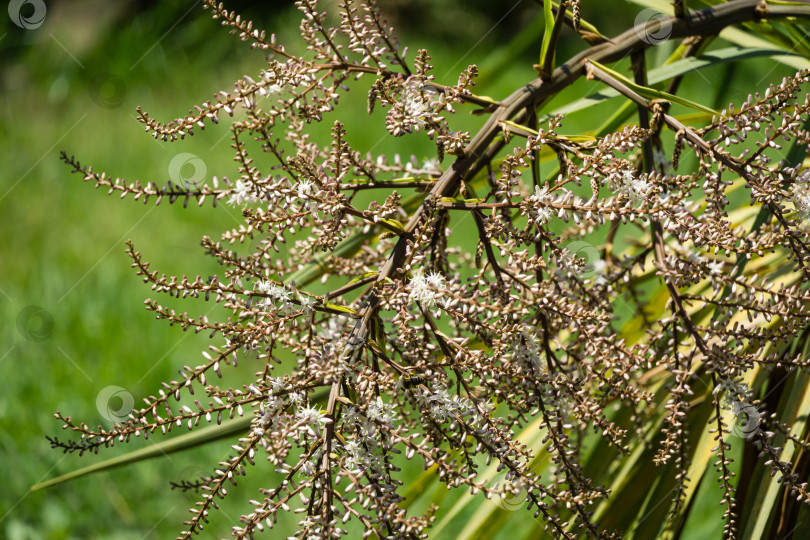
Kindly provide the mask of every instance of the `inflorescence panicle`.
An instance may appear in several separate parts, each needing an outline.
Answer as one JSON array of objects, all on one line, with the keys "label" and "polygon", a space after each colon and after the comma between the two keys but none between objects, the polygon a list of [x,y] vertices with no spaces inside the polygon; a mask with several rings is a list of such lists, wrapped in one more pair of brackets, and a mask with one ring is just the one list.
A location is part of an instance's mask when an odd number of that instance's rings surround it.
[{"label": "inflorescence panicle", "polygon": [[[57,413],[65,429],[81,436],[78,442],[48,438],[53,447],[81,455],[144,436],[245,417],[246,427],[229,454],[206,478],[176,482],[172,488],[201,493],[180,538],[199,534],[239,477],[264,460],[284,479],[263,489],[232,533],[248,539],[275,526],[279,512],[301,512],[299,538],[335,538],[346,534],[349,521],[360,525],[365,537],[420,538],[428,536],[437,508],[415,516],[403,507],[401,458],[421,460],[445,485],[496,499],[520,492],[526,506],[557,538],[612,537],[595,518],[595,508],[612,494],[605,479],[582,464],[593,447],[625,457],[641,446],[655,447],[649,458],[674,478],[672,516],[682,511],[689,483],[692,412],[706,403],[728,537],[736,534],[738,515],[729,438],[740,431],[730,419],[746,415],[749,438],[764,465],[803,502],[810,502],[807,486],[780,453],[785,441],[807,444],[766,409],[751,374],[775,370],[808,370],[810,363],[790,345],[810,325],[810,174],[802,164],[807,150],[810,74],[804,71],[726,108],[703,127],[688,126],[670,113],[671,101],[641,96],[636,85],[600,65],[646,48],[638,27],[610,41],[591,31],[579,1],[562,2],[572,13],[558,16],[594,47],[499,102],[473,94],[478,68],[471,64],[450,81],[438,81],[424,49],[410,59],[375,0],[341,1],[338,18],[327,17],[316,0],[300,0],[305,52],[298,55],[217,2],[203,4],[234,35],[269,54],[265,68],[168,123],[137,110],[147,132],[164,141],[183,139],[228,116],[238,178],[214,178],[212,184],[129,182],[100,173],[63,153],[64,162],[99,189],[141,201],[223,202],[242,209],[244,222],[215,240],[204,236],[201,247],[223,266],[222,274],[205,278],[160,274],[128,243],[133,268],[154,293],[218,303],[233,314],[222,322],[178,312],[150,298],[145,307],[168,324],[205,333],[214,341],[197,366],[190,365],[111,426],[94,428]],[[361,77],[371,78],[367,111],[384,110],[384,126],[391,137],[426,137],[435,144],[435,158],[372,155],[351,147],[345,124],[332,120],[328,147],[311,139],[307,126],[340,114],[339,99]],[[535,108],[580,77],[589,77],[619,92],[638,107],[638,120],[597,136],[567,137],[560,114],[539,122]],[[715,33],[732,22],[768,16],[744,0],[667,19],[673,39]],[[457,129],[452,114],[465,107],[486,118],[476,133]],[[242,373],[243,387],[217,387],[224,369]],[[504,476],[495,485],[482,476],[482,463],[495,463]],[[629,316],[641,331],[629,340],[618,326],[619,316]],[[542,445],[530,446],[518,437],[527,429],[543,431]],[[779,151],[793,144],[802,150],[799,161],[787,162]],[[310,292],[315,281],[335,284],[326,295]],[[654,300],[645,284],[657,280],[664,285]],[[551,463],[540,474],[536,465],[542,452]],[[661,435],[648,433],[659,420]],[[458,216],[472,218],[460,229]]]}]

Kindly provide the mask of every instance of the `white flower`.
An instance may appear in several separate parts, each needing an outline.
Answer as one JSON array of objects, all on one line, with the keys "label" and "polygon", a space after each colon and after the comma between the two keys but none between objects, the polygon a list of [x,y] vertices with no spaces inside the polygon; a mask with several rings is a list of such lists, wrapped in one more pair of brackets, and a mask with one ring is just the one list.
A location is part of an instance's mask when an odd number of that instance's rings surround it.
[{"label": "white flower", "polygon": [[707,259],[702,256],[699,252],[690,251],[687,255],[687,260],[694,264],[699,264],[707,262]]},{"label": "white flower", "polygon": [[344,448],[347,454],[353,455],[357,455],[365,451],[364,450],[361,445],[359,441],[355,440],[347,440],[345,444],[344,443]]},{"label": "white flower", "polygon": [[257,202],[261,199],[256,196],[249,184],[244,182],[241,180],[236,180],[235,186],[233,187],[231,196],[228,201],[229,204],[236,205],[242,205],[246,203],[252,203]]},{"label": "white flower", "polygon": [[428,406],[429,414],[440,423],[450,419],[452,425],[456,420],[456,416],[466,416],[472,413],[473,408],[469,400],[455,395],[451,395],[445,388],[439,387],[428,398],[429,405]]},{"label": "white flower", "polygon": [[344,467],[348,470],[353,472],[356,474],[361,471],[362,460],[359,455],[355,454],[347,454],[344,463]]},{"label": "white flower", "polygon": [[299,392],[291,392],[288,397],[291,404],[299,408],[303,403],[304,399],[304,395]]},{"label": "white flower", "polygon": [[405,115],[414,132],[418,132],[420,129],[425,127],[425,114],[429,109],[428,105],[417,92],[409,89],[404,95],[402,103]]},{"label": "white flower", "polygon": [[541,190],[540,186],[535,186],[535,191],[528,199],[533,203],[528,215],[539,225],[543,225],[549,222],[555,213],[552,208],[547,205],[552,202],[553,197],[548,192],[548,186],[544,186]]},{"label": "white flower", "polygon": [[268,294],[271,289],[275,284],[270,281],[260,280],[255,283],[254,287],[254,291],[263,294]]},{"label": "white flower", "polygon": [[285,405],[284,400],[279,397],[269,397],[266,403],[266,407],[270,410],[275,411],[279,411],[284,408]]},{"label": "white flower", "polygon": [[[380,473],[384,472],[384,463],[382,455],[376,455],[364,448],[360,441],[356,440],[350,440],[345,443],[344,448],[346,452],[346,457],[344,462],[344,466],[351,470],[369,469],[373,472]],[[363,442],[367,444],[373,441],[367,440]]]},{"label": "white flower", "polygon": [[530,200],[537,202],[544,203],[548,202],[550,198],[548,191],[548,186],[544,186],[541,189],[539,185],[536,185],[534,189],[534,193],[530,196]]},{"label": "white flower", "polygon": [[306,199],[314,190],[313,188],[314,184],[311,180],[301,180],[297,186],[297,192],[300,199]]},{"label": "white flower", "polygon": [[306,406],[308,407],[299,408],[296,413],[296,417],[309,424],[317,424],[324,425],[330,421],[325,412],[313,406]]},{"label": "white flower", "polygon": [[360,425],[358,431],[359,435],[361,436],[370,452],[376,451],[379,445],[377,438],[379,431],[377,425],[366,418]]},{"label": "white flower", "polygon": [[592,263],[593,272],[594,271],[600,274],[606,274],[608,266],[607,260],[599,259]]},{"label": "white flower", "polygon": [[301,308],[304,315],[308,316],[312,313],[316,300],[312,298],[307,296],[299,295],[299,300],[301,304]]},{"label": "white flower", "polygon": [[320,428],[324,425],[330,423],[331,419],[327,416],[325,412],[315,407],[308,406],[306,407],[299,407],[295,414],[296,418],[303,423],[301,430],[306,431],[313,436],[318,436],[320,433]]},{"label": "white flower", "polygon": [[386,404],[378,397],[376,401],[371,401],[368,405],[366,411],[369,419],[375,420],[387,425],[392,425],[396,417],[395,408],[394,404]]},{"label": "white flower", "polygon": [[414,274],[409,284],[410,292],[409,298],[412,300],[418,301],[426,307],[435,305],[438,294],[445,288],[445,282],[444,277],[440,274],[435,272],[425,276],[423,268],[418,268]]},{"label": "white flower", "polygon": [[554,213],[552,209],[548,207],[542,207],[533,212],[532,216],[534,220],[538,225],[542,225],[548,223],[551,219],[553,217]]},{"label": "white flower", "polygon": [[608,272],[608,264],[606,260],[598,259],[590,265],[592,270],[596,275],[595,283],[599,285],[604,284],[608,282],[606,276]]},{"label": "white flower", "polygon": [[336,315],[329,319],[326,326],[321,326],[319,330],[319,336],[323,338],[324,341],[330,341],[341,338],[340,337],[349,320],[348,316]]},{"label": "white flower", "polygon": [[438,273],[431,273],[426,277],[427,284],[436,289],[439,290],[443,289],[445,285],[445,281],[443,276]]},{"label": "white flower", "polygon": [[403,93],[401,93],[399,105],[396,109],[399,113],[393,133],[396,137],[404,132],[411,133],[415,133],[428,126],[428,120],[433,120],[434,116],[433,107],[437,102],[434,96],[437,92],[430,88],[419,88],[415,85],[405,86]]},{"label": "white flower", "polygon": [[[270,308],[274,308],[280,313],[288,315],[296,310],[291,300],[291,291],[287,290],[284,286],[277,285],[270,281],[258,281],[254,287],[254,291],[267,296],[264,300],[264,305]],[[280,306],[275,305],[280,302]]]},{"label": "white flower", "polygon": [[711,275],[718,275],[722,274],[723,270],[723,265],[722,261],[716,261],[712,262],[709,262],[708,265]]},{"label": "white flower", "polygon": [[637,202],[644,199],[651,187],[645,180],[637,178],[632,178],[628,180],[628,176],[625,176],[625,194],[635,202]]},{"label": "white flower", "polygon": [[347,425],[353,425],[363,418],[361,414],[353,407],[348,407],[343,413],[342,417],[343,419],[343,423]]},{"label": "white flower", "polygon": [[370,455],[362,445],[361,442],[355,439],[356,440],[347,440],[344,445],[344,449],[346,453],[346,457],[344,463],[345,467],[350,470],[359,471],[363,465],[369,462]]},{"label": "white flower", "polygon": [[645,200],[649,193],[652,187],[645,179],[635,177],[631,171],[625,171],[622,176],[620,182],[616,182],[615,177],[611,180],[615,190],[629,199],[634,202],[639,202]]},{"label": "white flower", "polygon": [[429,400],[432,395],[429,391],[424,389],[421,387],[417,387],[415,392],[413,392],[414,397],[419,405],[422,407],[429,407]]},{"label": "white flower", "polygon": [[275,285],[271,285],[267,293],[272,300],[278,301],[284,303],[289,302],[290,298],[290,292],[285,288],[281,286]]}]

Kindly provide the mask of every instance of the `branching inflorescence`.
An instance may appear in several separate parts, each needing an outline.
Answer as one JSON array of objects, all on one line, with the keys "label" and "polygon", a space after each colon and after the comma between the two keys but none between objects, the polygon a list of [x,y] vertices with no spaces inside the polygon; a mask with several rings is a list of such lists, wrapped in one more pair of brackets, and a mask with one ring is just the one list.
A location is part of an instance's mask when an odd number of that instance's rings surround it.
[{"label": "branching inflorescence", "polygon": [[[732,417],[748,414],[751,441],[762,461],[801,501],[810,502],[807,486],[781,457],[781,443],[801,436],[773,419],[749,385],[754,372],[809,367],[790,344],[808,326],[810,298],[810,174],[802,164],[808,142],[808,72],[800,72],[691,128],[669,110],[681,101],[645,95],[643,50],[650,45],[636,28],[609,40],[588,33],[594,45],[555,70],[540,69],[541,76],[500,102],[474,95],[477,66],[466,67],[455,81],[436,81],[426,50],[409,60],[375,0],[341,2],[339,25],[331,28],[315,0],[301,0],[301,31],[308,53],[299,57],[213,0],[205,4],[230,32],[269,54],[266,68],[169,123],[161,123],[139,109],[140,119],[155,138],[173,142],[239,111],[230,128],[240,177],[199,185],[125,183],[62,156],[85,180],[111,192],[144,200],[221,201],[243,208],[245,223],[215,241],[205,236],[202,247],[224,266],[223,275],[205,279],[159,275],[129,243],[134,269],[155,292],[222,303],[234,316],[221,322],[179,314],[151,299],[145,304],[157,317],[221,341],[204,353],[204,363],[188,367],[111,429],[94,428],[57,413],[66,428],[81,434],[80,442],[50,441],[67,452],[92,452],[135,437],[247,415],[251,425],[205,481],[177,486],[202,491],[181,539],[200,533],[229,485],[258,460],[268,460],[284,480],[263,490],[232,534],[246,538],[272,527],[280,510],[303,513],[297,538],[340,537],[347,522],[357,522],[368,537],[419,538],[428,535],[435,509],[413,516],[402,506],[400,456],[420,460],[448,485],[495,498],[522,490],[526,505],[554,537],[609,536],[594,511],[611,493],[607,479],[583,467],[584,453],[597,445],[621,455],[640,445],[655,445],[651,458],[674,477],[673,517],[679,515],[689,482],[689,449],[696,443],[687,419],[703,400],[709,407],[728,536],[736,532],[735,488],[729,454]],[[338,97],[360,79],[371,78],[367,110],[385,109],[385,126],[392,137],[426,136],[436,143],[437,157],[422,163],[364,154],[348,145],[346,127],[335,119],[328,148],[308,136],[307,125],[339,114]],[[583,76],[605,83],[636,105],[638,122],[587,138],[561,135],[566,119],[554,115],[541,125],[536,114],[550,97]],[[666,19],[670,39],[686,39],[685,55],[698,54],[701,40],[729,25],[769,17],[808,16],[806,6],[783,6],[772,12],[762,3],[742,0]],[[450,222],[458,214],[469,215],[478,246],[471,252],[452,240]],[[452,113],[467,106],[488,117],[476,134],[453,128]],[[219,388],[210,380],[226,369],[253,370],[241,388]],[[639,340],[624,339],[616,320],[627,311],[644,326]],[[642,285],[654,278],[665,284],[664,304],[656,305]],[[627,55],[634,58],[631,79],[604,66]],[[579,2],[565,2],[574,14],[555,17],[583,32]],[[505,479],[495,485],[480,477],[481,467],[496,462]],[[543,433],[543,445],[531,448],[517,439],[526,428]],[[317,278],[342,280],[326,295],[309,292]],[[777,281],[759,270],[775,259],[785,266]],[[802,150],[792,163],[778,157],[786,144]],[[196,385],[206,393],[189,405],[178,405]],[[240,253],[222,245],[244,244],[257,239],[253,253]],[[613,243],[619,231],[633,239],[621,252]],[[755,225],[741,216],[747,204],[759,212]],[[541,176],[539,165],[546,155],[557,164]],[[551,465],[538,470],[538,454],[548,454]],[[249,366],[237,366],[237,357],[251,351]],[[584,241],[607,237],[598,248]]]}]

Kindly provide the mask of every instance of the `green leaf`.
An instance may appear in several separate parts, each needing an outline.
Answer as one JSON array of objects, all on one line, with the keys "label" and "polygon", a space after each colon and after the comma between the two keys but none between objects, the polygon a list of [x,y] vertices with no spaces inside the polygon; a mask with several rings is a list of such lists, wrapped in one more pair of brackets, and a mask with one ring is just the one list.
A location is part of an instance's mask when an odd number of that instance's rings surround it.
[{"label": "green leaf", "polygon": [[[431,530],[431,538],[443,538],[439,534],[455,517],[459,513],[477,500],[480,501],[475,519],[468,523],[461,534],[455,535],[457,539],[471,538],[476,539],[481,538],[477,534],[479,527],[483,526],[499,508],[493,503],[487,500],[481,501],[466,491],[456,502],[437,524]],[[550,443],[543,441],[547,432],[540,429],[541,417],[528,426],[518,435],[517,440],[533,449],[535,460],[547,458],[547,453],[542,450]],[[497,476],[499,463],[493,463],[477,476],[477,482],[490,482]]]},{"label": "green leaf", "polygon": [[345,313],[358,317],[360,316],[357,311],[347,306],[342,306],[331,303],[327,303],[325,306],[326,308]]},{"label": "green leaf", "polygon": [[[769,36],[767,32],[763,32],[761,23],[745,24],[748,28],[756,28],[753,32],[746,31],[734,26],[725,27],[717,36],[731,43],[745,47],[773,48],[777,44],[781,44],[781,40],[772,39],[776,36]],[[810,68],[810,60],[797,55],[790,54],[792,47],[780,49],[781,55],[772,57],[779,62],[798,69],[805,69]],[[672,15],[672,5],[664,0],[627,0],[642,7],[653,9],[667,15]],[[759,36],[772,37],[770,41]],[[719,2],[703,2],[711,5]],[[775,4],[775,2],[768,2],[768,4]],[[799,5],[807,5],[800,2]]]},{"label": "green leaf", "polygon": [[379,220],[379,222],[384,223],[392,228],[397,230],[401,234],[405,232],[405,229],[401,222],[393,219],[388,219],[384,218]]},{"label": "green leaf", "polygon": [[[774,507],[784,487],[778,482],[780,475],[772,476],[764,475],[763,482],[755,488],[757,495],[752,506],[748,511],[750,519],[739,538],[745,539],[757,539],[766,537],[769,523],[775,515]],[[778,420],[789,425],[792,433],[802,433],[810,411],[810,376],[803,372],[797,372],[790,390],[783,398],[778,416]],[[790,461],[796,449],[796,444],[789,440],[785,443],[779,460]]]},{"label": "green leaf", "polygon": [[[661,66],[650,71],[648,77],[648,84],[652,85],[666,81],[676,77],[717,65],[760,57],[775,58],[786,53],[771,46],[767,48],[755,47],[742,48],[738,47],[731,47],[709,52],[699,57],[690,57]],[[587,109],[606,100],[620,95],[617,91],[610,89],[604,89],[554,110],[543,117],[542,120],[546,120],[557,114],[565,115]],[[611,118],[614,120],[621,117],[618,112]],[[711,114],[716,114],[714,110],[708,109]],[[634,111],[635,105],[628,109]],[[605,125],[613,125],[612,122]],[[794,53],[790,53],[797,57]]]},{"label": "green leaf", "polygon": [[290,282],[295,282],[297,286],[301,287],[309,284],[320,278],[329,269],[326,263],[335,256],[346,258],[350,257],[357,253],[363,245],[365,245],[377,235],[373,232],[353,234],[352,236],[340,243],[333,253],[328,252],[320,253],[314,257],[312,262],[291,275],[289,279]]},{"label": "green leaf", "polygon": [[[774,42],[763,39],[757,35],[746,31],[736,27],[728,27],[719,34],[720,37],[732,43],[745,47],[749,47],[774,48]],[[797,69],[805,69],[810,68],[810,60],[796,54],[789,50],[780,49],[780,53],[771,57],[781,63]]]},{"label": "green leaf", "polygon": [[719,112],[700,104],[684,98],[645,86],[639,85],[630,80],[620,73],[609,68],[591,59],[590,63],[604,71],[621,82],[640,95],[648,99],[662,99],[704,112],[720,116]]},{"label": "green leaf", "polygon": [[204,428],[166,440],[154,443],[147,447],[133,451],[124,454],[68,473],[44,482],[39,483],[31,487],[31,492],[57,485],[87,475],[122,466],[130,465],[145,460],[163,456],[214,442],[227,437],[246,432],[253,418],[252,414],[241,418]]},{"label": "green leaf", "polygon": [[[768,531],[768,526],[775,513],[774,507],[785,488],[779,481],[779,474],[772,476],[762,471],[758,471],[757,481],[750,484],[751,506],[745,508],[746,512],[742,519],[739,538],[746,540],[751,539],[766,538]],[[779,403],[776,419],[780,422],[787,425],[790,432],[801,438],[804,433],[810,414],[810,375],[802,371],[797,371],[789,378]],[[806,330],[796,342],[802,349],[801,360],[807,360],[810,355],[810,331]],[[790,439],[783,442],[783,449],[779,459],[783,461],[790,461],[795,451],[800,449]]]},{"label": "green leaf", "polygon": [[356,277],[346,284],[349,285],[358,282],[369,277],[375,276],[379,274],[379,272],[375,271],[369,271],[371,272],[366,272],[361,275]]},{"label": "green leaf", "polygon": [[540,133],[536,130],[509,120],[501,120],[500,124],[508,126],[514,128],[518,131],[520,131],[536,136]]},{"label": "green leaf", "polygon": [[551,42],[555,21],[553,10],[553,5],[551,1],[543,1],[544,27],[544,32],[541,47],[540,55],[538,64],[544,69],[547,69],[551,66],[545,66],[544,64]]},{"label": "green leaf", "polygon": [[620,126],[626,122],[633,114],[637,113],[637,105],[630,100],[626,100],[624,104],[615,111],[596,131],[596,136],[601,137],[618,130]]},{"label": "green leaf", "polygon": [[792,47],[800,51],[802,55],[806,57],[810,56],[810,43],[808,43],[808,35],[801,29],[789,24],[782,25],[788,34],[790,35]]},{"label": "green leaf", "polygon": [[[637,107],[635,103],[630,100],[625,100],[624,104],[615,111],[595,132],[595,137],[603,137],[609,133],[619,130],[633,115],[637,113]],[[664,76],[662,72],[664,68],[684,59],[689,50],[686,45],[680,44],[659,69],[657,73],[653,72],[646,75],[654,77],[651,83],[648,79],[648,84],[655,84],[663,82],[664,79],[656,82],[655,78]],[[713,36],[710,36],[703,40],[699,50],[703,52],[713,40]],[[674,78],[679,75],[672,75],[668,78]]]},{"label": "green leaf", "polygon": [[438,477],[436,474],[437,465],[433,465],[419,474],[419,476],[407,483],[407,489],[403,496],[404,500],[400,504],[403,508],[408,508],[418,500],[419,496],[426,492],[433,485],[438,482]]}]

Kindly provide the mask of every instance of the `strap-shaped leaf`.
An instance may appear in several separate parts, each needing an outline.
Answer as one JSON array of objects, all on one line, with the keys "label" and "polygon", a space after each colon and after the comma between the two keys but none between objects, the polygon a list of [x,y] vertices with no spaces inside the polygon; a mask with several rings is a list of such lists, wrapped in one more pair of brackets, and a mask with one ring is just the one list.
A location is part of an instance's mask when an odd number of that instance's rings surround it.
[{"label": "strap-shaped leaf", "polygon": [[[781,493],[785,489],[779,479],[779,475],[763,474],[761,484],[751,487],[756,490],[756,496],[751,507],[746,509],[749,520],[739,537],[745,540],[752,539],[767,538],[768,526],[775,514],[774,508]],[[788,424],[792,432],[801,435],[810,416],[810,376],[803,372],[797,372],[792,380],[789,391],[785,392],[779,408],[778,415],[779,421]],[[789,440],[785,442],[779,459],[783,461],[790,461],[796,449],[796,444]],[[808,357],[808,347],[810,339],[805,344],[803,359]]]},{"label": "strap-shaped leaf", "polygon": [[549,49],[551,45],[555,21],[553,10],[553,3],[549,0],[544,0],[543,3],[544,25],[544,32],[541,44],[541,49],[538,63],[541,67],[553,69],[553,66],[545,66],[544,63]]},{"label": "strap-shaped leaf", "polygon": [[[810,61],[803,60],[801,56],[795,53],[790,53],[772,46],[764,47],[730,47],[709,52],[699,57],[692,57],[676,61],[651,70],[648,76],[648,84],[653,85],[669,80],[676,77],[718,65],[761,57],[776,59],[787,57],[801,59],[806,66],[810,68]],[[543,120],[558,114],[566,115],[589,108],[608,99],[618,96],[620,94],[612,89],[604,89],[554,110],[546,115]],[[703,112],[717,114],[713,110],[706,108]],[[631,112],[635,111],[635,104],[628,108]]]},{"label": "strap-shaped leaf", "polygon": [[720,115],[717,111],[705,106],[687,99],[651,88],[647,86],[638,85],[620,73],[594,61],[590,61],[590,63],[618,80],[638,94],[650,100],[659,99],[668,101],[675,103],[697,110],[711,114]]},{"label": "strap-shaped leaf", "polygon": [[347,285],[349,285],[360,281],[369,277],[375,276],[379,274],[380,273],[376,271],[372,271],[370,272],[366,272],[361,275],[356,277],[350,281],[349,281]]},{"label": "strap-shaped leaf", "polygon": [[[444,516],[431,530],[431,537],[436,538],[442,538],[440,534],[459,513],[469,507],[470,504],[477,504],[478,508],[473,519],[456,538],[461,539],[477,539],[482,537],[478,535],[480,527],[485,526],[487,522],[499,508],[493,502],[481,501],[481,497],[476,497],[468,493],[464,493]],[[544,441],[545,431],[538,429],[543,418],[538,418],[524,429],[516,439],[534,450],[535,460],[547,458],[547,453],[542,450],[550,443]],[[477,480],[483,482],[492,481],[497,476],[499,464],[493,463],[477,476]]]},{"label": "strap-shaped leaf", "polygon": [[[761,24],[753,23],[743,23],[745,27],[756,28],[749,31],[733,26],[726,27],[717,35],[722,39],[743,47],[758,47],[769,48],[775,45],[782,46],[782,40],[771,34]],[[792,54],[794,47],[788,46],[782,50],[782,56],[773,57],[778,61],[797,69],[805,69],[810,67],[810,62],[804,57]],[[640,6],[658,11],[666,15],[672,14],[672,5],[664,0],[627,0],[630,2]],[[784,2],[768,1],[766,5],[773,6],[781,5],[798,6],[807,5],[806,2]],[[702,0],[705,5],[715,5],[722,2],[719,0]]]},{"label": "strap-shaped leaf", "polygon": [[79,469],[35,485],[29,488],[34,491],[50,487],[91,474],[127,465],[204,445],[245,432],[249,426],[253,416],[249,414],[241,418],[204,428],[166,440],[155,442],[149,446]]},{"label": "strap-shaped leaf", "polygon": [[387,219],[383,218],[385,219],[380,219],[380,222],[385,224],[397,230],[401,234],[405,232],[405,228],[400,221],[392,219]]},{"label": "strap-shaped leaf", "polygon": [[356,317],[359,317],[359,313],[355,310],[347,306],[338,305],[331,303],[327,303],[325,307],[333,310],[349,314]]}]

